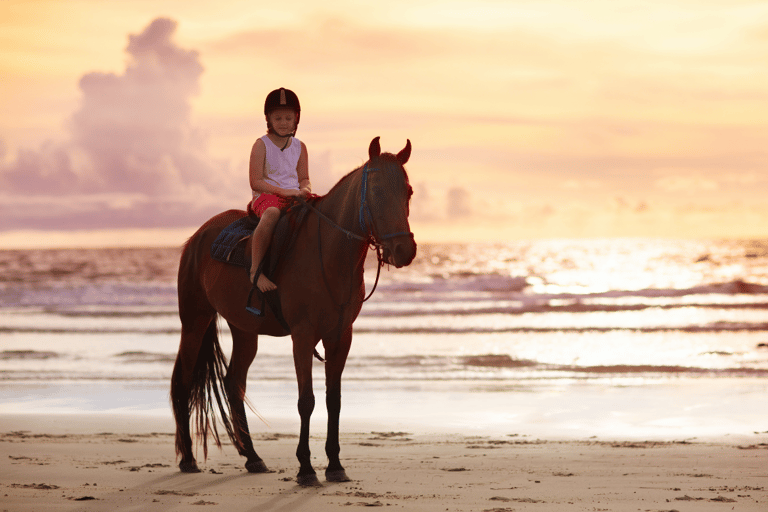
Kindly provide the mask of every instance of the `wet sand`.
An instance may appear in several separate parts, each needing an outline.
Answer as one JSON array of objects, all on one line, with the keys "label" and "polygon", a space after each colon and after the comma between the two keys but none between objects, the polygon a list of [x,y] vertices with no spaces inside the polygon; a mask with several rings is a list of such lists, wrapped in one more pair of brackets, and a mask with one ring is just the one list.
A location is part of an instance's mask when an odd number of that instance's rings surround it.
[{"label": "wet sand", "polygon": [[136,417],[59,415],[0,416],[0,511],[144,510],[294,511],[354,510],[363,507],[387,507],[393,510],[442,511],[558,511],[562,510],[659,511],[768,511],[768,431],[740,437],[702,440],[538,439],[529,435],[475,436],[427,432],[353,431],[342,433],[342,458],[352,483],[324,483],[324,430],[311,438],[314,464],[324,485],[316,489],[296,486],[295,433],[290,430],[254,433],[257,450],[273,472],[256,475],[248,474],[232,445],[210,450],[207,462],[200,461],[201,474],[181,474],[176,467],[172,430],[168,420]]}]

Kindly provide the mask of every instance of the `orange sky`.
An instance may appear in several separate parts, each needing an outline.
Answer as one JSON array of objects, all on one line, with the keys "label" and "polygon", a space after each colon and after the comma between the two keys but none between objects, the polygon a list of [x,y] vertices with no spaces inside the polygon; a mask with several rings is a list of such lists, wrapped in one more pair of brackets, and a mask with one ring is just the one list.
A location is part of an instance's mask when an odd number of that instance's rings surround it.
[{"label": "orange sky", "polygon": [[[408,168],[416,190],[412,211],[413,228],[420,240],[505,239],[563,236],[648,236],[763,237],[768,235],[767,179],[768,148],[768,3],[737,1],[584,1],[296,2],[281,4],[225,0],[203,3],[158,0],[122,2],[5,0],[0,6],[0,211],[8,218],[45,205],[59,205],[75,219],[63,228],[110,228],[108,210],[122,209],[118,227],[181,228],[178,223],[150,225],[130,212],[154,203],[182,208],[190,201],[221,209],[243,206],[248,197],[247,160],[252,141],[263,133],[262,98],[273,88],[285,85],[300,94],[303,108],[299,137],[308,145],[314,188],[325,188],[364,160],[370,139],[380,134],[384,150],[399,151],[409,137],[414,149]],[[83,117],[97,107],[79,82],[93,72],[129,82],[130,69],[144,57],[128,53],[129,35],[138,36],[159,16],[177,22],[169,41],[200,70],[187,76],[173,129],[184,135],[187,147],[169,149],[194,158],[200,170],[163,167],[162,190],[142,190],[139,179],[123,188],[90,160],[99,149],[82,150]],[[56,163],[62,154],[69,163],[66,171],[81,180],[102,182],[101,188],[75,187],[49,187],[23,182],[26,165],[35,160],[40,181],[63,171]],[[11,239],[8,231],[43,225],[38,219],[0,222],[0,245]],[[103,218],[106,225],[78,225],[78,218]]]}]

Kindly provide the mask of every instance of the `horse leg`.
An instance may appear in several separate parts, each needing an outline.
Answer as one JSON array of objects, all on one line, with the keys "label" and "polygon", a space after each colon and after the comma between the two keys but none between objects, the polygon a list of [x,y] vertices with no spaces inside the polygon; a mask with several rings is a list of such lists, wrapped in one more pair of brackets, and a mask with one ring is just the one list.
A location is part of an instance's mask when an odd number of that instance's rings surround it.
[{"label": "horse leg", "polygon": [[245,411],[244,402],[246,389],[247,373],[250,366],[256,355],[258,347],[258,335],[247,333],[236,328],[231,323],[229,324],[233,339],[233,348],[226,379],[227,392],[232,416],[232,423],[236,437],[234,441],[240,455],[246,457],[245,468],[252,473],[266,473],[268,469],[263,461],[256,453],[250,434]]},{"label": "horse leg", "polygon": [[329,462],[326,472],[326,480],[334,482],[346,482],[350,480],[340,462],[339,455],[340,451],[339,438],[339,420],[341,405],[341,377],[351,345],[352,337],[352,329],[348,328],[338,340],[323,340],[325,349],[326,359],[325,369],[326,373],[326,401],[328,416],[327,438],[325,448]]},{"label": "horse leg", "polygon": [[316,473],[311,464],[311,455],[309,445],[309,438],[310,418],[315,406],[315,399],[312,386],[312,371],[314,344],[309,337],[303,337],[293,334],[293,353],[299,393],[298,407],[301,423],[299,443],[297,448],[296,455],[300,463],[300,468],[297,478],[297,483],[302,486],[320,486]]},{"label": "horse leg", "polygon": [[182,327],[180,347],[173,371],[171,385],[171,398],[176,426],[176,447],[177,455],[181,455],[179,467],[182,472],[194,473],[199,471],[193,452],[190,425],[190,397],[192,389],[193,372],[196,365],[203,341],[211,323],[215,322],[215,317],[200,316]]}]

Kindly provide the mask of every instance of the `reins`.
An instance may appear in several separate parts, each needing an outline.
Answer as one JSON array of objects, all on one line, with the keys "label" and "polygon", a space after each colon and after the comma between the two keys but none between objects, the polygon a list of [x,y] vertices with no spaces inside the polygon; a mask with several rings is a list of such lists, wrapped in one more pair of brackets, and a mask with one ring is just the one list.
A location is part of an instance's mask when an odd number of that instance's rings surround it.
[{"label": "reins", "polygon": [[[318,209],[301,198],[296,199],[315,213],[334,228],[340,231],[346,235],[348,239],[354,239],[367,242],[369,249],[373,247],[377,250],[377,272],[375,281],[372,289],[368,296],[363,299],[363,302],[367,301],[373,294],[376,289],[380,275],[380,271],[384,264],[381,251],[381,244],[377,243],[371,234],[366,237],[358,235],[342,227],[324,214]],[[326,288],[330,290],[330,285],[325,270],[325,265],[322,264],[323,259],[322,254],[322,241],[320,235],[319,224],[318,227],[318,251],[321,262],[321,271]],[[341,304],[342,307],[347,304]]]},{"label": "reins", "polygon": [[[296,198],[300,203],[306,206],[331,226],[345,234],[349,239],[367,242],[368,249],[375,248],[377,255],[377,272],[372,291],[363,299],[363,303],[371,298],[377,287],[379,281],[381,269],[385,263],[381,249],[382,245],[379,241],[400,236],[413,236],[413,232],[398,232],[376,237],[374,233],[372,215],[368,206],[367,196],[368,174],[380,169],[370,169],[367,162],[362,169],[360,206],[358,216],[359,225],[362,231],[366,236],[359,235],[341,226],[325,215],[318,209],[301,198]],[[331,289],[322,260],[322,246],[319,228],[318,224],[318,250],[321,262],[322,275],[327,289]],[[343,307],[347,303],[340,305]]]},{"label": "reins", "polygon": [[365,241],[370,239],[370,237],[364,237],[356,234],[344,228],[336,223],[331,219],[324,214],[319,210],[302,198],[295,198],[296,201],[307,207],[332,226],[347,235],[348,238],[352,238],[361,241]]}]

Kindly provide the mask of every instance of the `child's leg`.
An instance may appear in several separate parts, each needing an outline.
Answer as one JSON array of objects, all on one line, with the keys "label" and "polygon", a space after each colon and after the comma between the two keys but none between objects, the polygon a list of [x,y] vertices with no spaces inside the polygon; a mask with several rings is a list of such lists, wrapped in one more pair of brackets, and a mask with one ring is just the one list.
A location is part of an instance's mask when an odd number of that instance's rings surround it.
[{"label": "child's leg", "polygon": [[[252,253],[252,264],[250,272],[250,277],[252,283],[256,273],[270,244],[272,235],[276,225],[280,217],[280,210],[275,207],[269,207],[263,213],[252,237],[251,245]],[[276,289],[276,285],[261,272],[255,285],[263,292],[270,291]]]}]

